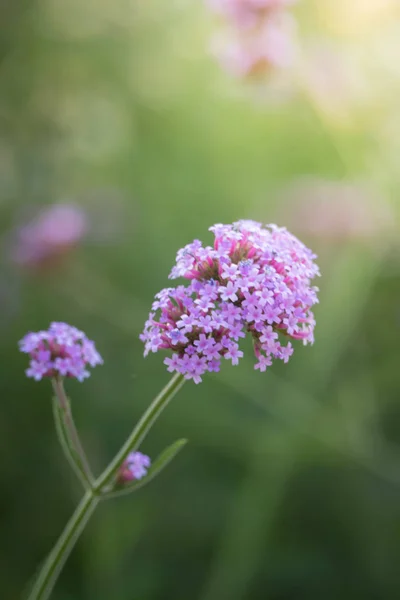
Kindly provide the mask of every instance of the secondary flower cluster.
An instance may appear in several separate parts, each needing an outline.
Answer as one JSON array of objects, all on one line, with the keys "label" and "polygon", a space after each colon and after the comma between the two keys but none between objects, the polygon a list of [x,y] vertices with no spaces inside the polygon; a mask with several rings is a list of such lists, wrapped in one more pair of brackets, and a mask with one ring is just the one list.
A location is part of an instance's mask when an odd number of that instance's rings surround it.
[{"label": "secondary flower cluster", "polygon": [[26,375],[38,381],[45,377],[63,376],[75,378],[81,382],[91,374],[86,368],[88,364],[93,367],[104,362],[97,351],[93,342],[88,339],[83,332],[74,327],[61,322],[52,322],[48,330],[28,333],[19,343],[21,351],[30,355],[30,366],[26,371]]},{"label": "secondary flower cluster", "polygon": [[149,457],[145,455],[140,452],[131,452],[127,457],[120,469],[117,478],[120,483],[124,483],[129,482],[135,480],[139,480],[147,474],[147,469],[151,466],[151,461]]},{"label": "secondary flower cluster", "polygon": [[215,52],[223,65],[237,76],[260,75],[268,74],[273,69],[286,67],[291,64],[294,54],[294,37],[295,21],[287,9],[297,0],[207,0],[212,10],[223,17],[227,25],[227,34],[216,38],[214,46]]},{"label": "secondary flower cluster", "polygon": [[309,283],[319,273],[314,254],[284,228],[275,225],[263,226],[258,222],[242,220],[231,225],[216,225],[210,228],[215,237],[213,247],[203,245],[197,240],[180,250],[169,278],[183,277],[191,281],[189,285],[167,288],[158,293],[140,339],[146,344],[144,354],[170,348],[174,354],[164,360],[170,372],[179,372],[196,383],[201,382],[202,375],[208,371],[219,371],[222,358],[230,360],[235,366],[243,355],[238,343],[248,332],[252,337],[257,362],[254,368],[265,371],[275,357],[287,362],[293,351],[291,343],[283,340],[303,340],[304,344],[313,343],[314,317],[310,309],[317,301],[317,289]]}]

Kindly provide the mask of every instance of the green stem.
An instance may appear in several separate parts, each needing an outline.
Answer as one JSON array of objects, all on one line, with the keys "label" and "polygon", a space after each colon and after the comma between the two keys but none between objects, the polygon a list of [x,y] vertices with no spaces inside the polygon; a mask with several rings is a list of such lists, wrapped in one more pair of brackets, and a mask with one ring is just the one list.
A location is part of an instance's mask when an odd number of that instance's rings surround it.
[{"label": "green stem", "polygon": [[91,489],[91,482],[88,480],[79,456],[72,444],[67,433],[62,410],[60,406],[58,398],[54,396],[53,399],[53,409],[56,432],[61,446],[68,461],[71,467],[84,486],[84,489]]},{"label": "green stem", "polygon": [[153,401],[119,451],[94,484],[94,490],[97,492],[101,491],[111,480],[130,452],[134,451],[137,449],[151,427],[164,409],[182,386],[185,380],[183,375],[178,373],[174,375],[167,385]]},{"label": "green stem", "polygon": [[[47,600],[62,569],[70,553],[98,503],[102,498],[104,488],[114,476],[120,466],[124,461],[129,453],[137,448],[149,430],[163,410],[185,382],[183,375],[177,373],[153,401],[136,426],[118,453],[95,483],[91,483],[91,487],[86,493],[82,499],[43,566],[29,596],[28,600]],[[61,381],[57,379],[53,381],[53,386],[65,416],[65,422],[72,442],[89,474],[91,473],[88,463],[72,418],[68,400],[65,394]],[[181,440],[179,446],[183,445]]]},{"label": "green stem", "polygon": [[93,480],[94,480],[89,463],[82,445],[73,419],[69,401],[65,393],[65,392],[61,378],[54,378],[52,381],[54,391],[59,401],[64,417],[64,422],[68,435],[70,441],[80,460],[83,470],[83,472],[89,486],[92,487]]},{"label": "green stem", "polygon": [[80,535],[84,529],[100,498],[89,490],[84,496],[67,524],[45,563],[41,571],[29,596],[28,600],[45,600],[49,597],[60,572]]}]

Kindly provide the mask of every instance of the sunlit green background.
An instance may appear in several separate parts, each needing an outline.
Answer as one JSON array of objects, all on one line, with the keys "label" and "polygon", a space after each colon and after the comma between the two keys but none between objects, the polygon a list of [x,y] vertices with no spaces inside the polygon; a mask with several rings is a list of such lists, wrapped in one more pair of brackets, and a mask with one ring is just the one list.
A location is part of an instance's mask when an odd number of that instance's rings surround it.
[{"label": "sunlit green background", "polygon": [[[0,218],[2,255],[0,277],[0,565],[0,598],[18,599],[80,499],[81,489],[66,465],[53,430],[49,382],[36,383],[23,377],[27,358],[17,352],[17,342],[27,331],[45,328],[51,320],[62,320],[82,328],[95,342],[105,361],[85,384],[67,383],[79,428],[97,473],[107,463],[153,396],[169,380],[160,355],[143,359],[139,336],[155,293],[165,285],[177,250],[196,237],[210,243],[209,225],[246,218],[286,225],[320,255],[321,276],[315,346],[303,348],[299,343],[289,365],[275,364],[265,375],[254,371],[250,345],[240,366],[207,376],[201,386],[187,383],[146,439],[142,450],[153,456],[178,437],[189,437],[188,447],[155,482],[134,495],[101,505],[74,551],[55,589],[53,600],[391,600],[400,597],[400,276],[399,261],[400,107],[400,19],[396,0],[302,0],[297,7],[299,50],[294,70],[265,82],[234,81],[209,53],[210,39],[221,26],[202,2],[155,0],[10,0],[0,3]],[[11,261],[9,249],[18,226],[46,204],[75,201],[92,218],[92,233],[61,262],[48,269],[22,269]]]}]

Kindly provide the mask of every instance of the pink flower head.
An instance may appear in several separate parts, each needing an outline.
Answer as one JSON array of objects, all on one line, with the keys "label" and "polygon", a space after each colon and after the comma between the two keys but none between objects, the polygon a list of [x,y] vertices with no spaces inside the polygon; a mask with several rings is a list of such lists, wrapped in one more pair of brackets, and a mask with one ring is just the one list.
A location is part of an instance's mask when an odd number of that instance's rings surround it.
[{"label": "pink flower head", "polygon": [[88,226],[86,214],[76,204],[55,204],[45,209],[33,220],[18,230],[11,257],[13,261],[23,266],[39,266],[51,260],[59,257],[80,242],[87,232]]},{"label": "pink flower head", "polygon": [[265,75],[276,69],[286,68],[292,64],[295,55],[294,32],[294,22],[290,15],[286,14],[272,15],[262,23],[256,30],[248,32],[239,30],[228,35],[217,37],[213,44],[212,50],[226,70],[239,77]]},{"label": "pink flower head", "polygon": [[283,192],[279,212],[292,223],[297,230],[306,236],[323,240],[324,246],[330,243],[340,244],[347,240],[364,240],[370,242],[396,235],[396,224],[394,214],[385,198],[377,194],[371,186],[367,187],[366,182],[337,181],[309,178],[304,178],[297,181]]},{"label": "pink flower head", "polygon": [[284,228],[243,220],[229,225],[218,224],[210,228],[214,235],[214,245],[205,247],[197,240],[178,251],[176,263],[170,274],[171,279],[182,277],[190,281],[189,285],[165,289],[158,293],[140,339],[145,343],[145,355],[168,348],[174,353],[164,361],[170,372],[179,372],[196,383],[200,383],[203,374],[208,371],[218,371],[221,360],[226,359],[237,365],[244,353],[239,349],[238,340],[248,334],[252,336],[258,369],[264,371],[274,358],[287,362],[293,350],[291,344],[284,345],[284,339],[301,340],[306,344],[313,343],[314,318],[311,308],[317,301],[318,288],[311,286],[311,279],[320,274],[312,252]]},{"label": "pink flower head", "polygon": [[30,366],[26,371],[26,375],[38,381],[45,377],[58,377],[56,376],[75,378],[80,382],[91,375],[86,368],[89,365],[93,367],[104,362],[95,347],[94,343],[87,338],[84,333],[73,327],[61,322],[53,322],[47,331],[32,332],[27,334],[19,343],[21,352],[28,354],[30,358]]},{"label": "pink flower head", "polygon": [[293,5],[298,0],[208,0],[209,7],[216,13],[222,16],[233,23],[236,27],[245,29],[254,27],[258,25],[261,19],[267,18],[276,11],[281,11]]},{"label": "pink flower head", "polygon": [[151,466],[151,461],[149,457],[145,455],[140,452],[131,452],[128,456],[122,465],[119,471],[117,478],[119,483],[126,483],[135,480],[139,480],[147,474],[147,469]]}]

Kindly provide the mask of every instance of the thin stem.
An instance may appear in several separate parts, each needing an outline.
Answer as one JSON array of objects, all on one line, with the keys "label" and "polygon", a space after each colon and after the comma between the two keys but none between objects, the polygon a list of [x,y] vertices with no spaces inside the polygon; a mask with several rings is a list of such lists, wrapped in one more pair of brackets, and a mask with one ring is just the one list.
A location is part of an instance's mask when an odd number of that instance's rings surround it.
[{"label": "thin stem", "polygon": [[101,491],[110,481],[129,453],[137,449],[151,427],[163,410],[179,390],[182,386],[185,380],[182,374],[176,373],[165,387],[153,401],[147,410],[143,415],[117,454],[97,480],[94,485],[94,490],[97,492]]},{"label": "thin stem", "polygon": [[53,388],[59,402],[64,415],[64,421],[66,429],[69,435],[68,436],[75,450],[79,457],[85,476],[90,488],[92,485],[94,480],[89,463],[79,437],[72,415],[68,398],[67,397],[63,385],[62,380],[58,378],[54,378],[52,381]]},{"label": "thin stem", "polygon": [[[142,417],[120,450],[97,481],[93,483],[90,469],[72,418],[68,400],[65,394],[61,380],[53,379],[53,387],[65,417],[64,421],[71,441],[80,458],[88,476],[91,487],[85,494],[50,554],[39,574],[28,600],[47,600],[53,588],[59,574],[76,542],[101,498],[103,489],[110,481],[129,453],[137,448],[162,411],[182,386],[185,380],[182,374],[176,374],[154,400]],[[182,446],[184,441],[180,440],[178,444]]]},{"label": "thin stem", "polygon": [[67,434],[65,423],[63,417],[63,412],[57,397],[53,397],[53,409],[56,432],[61,446],[68,461],[72,469],[80,480],[85,489],[91,489],[91,482],[88,480],[79,456],[72,446]]},{"label": "thin stem", "polygon": [[59,574],[80,535],[84,529],[99,500],[98,496],[94,495],[92,491],[88,490],[84,496],[67,524],[45,563],[33,588],[29,596],[28,600],[46,600],[50,595]]}]

